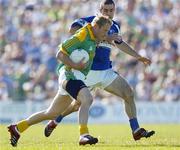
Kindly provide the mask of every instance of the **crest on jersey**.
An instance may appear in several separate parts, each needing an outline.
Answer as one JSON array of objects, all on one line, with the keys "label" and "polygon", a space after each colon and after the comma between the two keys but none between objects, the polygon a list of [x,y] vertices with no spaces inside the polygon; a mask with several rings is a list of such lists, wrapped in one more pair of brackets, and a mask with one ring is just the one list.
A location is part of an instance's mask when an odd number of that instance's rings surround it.
[{"label": "crest on jersey", "polygon": [[89,51],[93,51],[94,50],[93,46],[90,46]]}]

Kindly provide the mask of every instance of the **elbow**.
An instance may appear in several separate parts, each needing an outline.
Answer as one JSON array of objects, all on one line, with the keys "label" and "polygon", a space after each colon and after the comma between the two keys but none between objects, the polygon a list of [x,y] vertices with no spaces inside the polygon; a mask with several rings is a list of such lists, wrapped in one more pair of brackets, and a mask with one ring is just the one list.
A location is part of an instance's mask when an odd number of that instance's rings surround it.
[{"label": "elbow", "polygon": [[74,26],[76,27],[72,27],[69,29],[69,33],[72,35],[76,33],[76,31],[80,29],[82,27],[78,26]]},{"label": "elbow", "polygon": [[69,31],[69,32],[72,36],[73,33],[72,28],[70,28]]},{"label": "elbow", "polygon": [[69,31],[69,32],[72,36],[75,32],[74,29],[70,28]]},{"label": "elbow", "polygon": [[117,40],[119,41],[114,41],[115,44],[121,45],[124,41],[122,40]]},{"label": "elbow", "polygon": [[58,51],[56,55],[56,59],[60,61],[62,61],[63,53],[60,51]]}]

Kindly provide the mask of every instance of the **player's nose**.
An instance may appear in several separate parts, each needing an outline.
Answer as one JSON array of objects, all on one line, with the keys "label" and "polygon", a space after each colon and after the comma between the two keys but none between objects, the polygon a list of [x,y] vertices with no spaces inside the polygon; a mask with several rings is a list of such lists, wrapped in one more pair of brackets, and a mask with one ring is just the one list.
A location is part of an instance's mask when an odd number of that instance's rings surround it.
[{"label": "player's nose", "polygon": [[109,16],[111,16],[111,12],[109,10],[107,13],[107,16],[111,17]]}]

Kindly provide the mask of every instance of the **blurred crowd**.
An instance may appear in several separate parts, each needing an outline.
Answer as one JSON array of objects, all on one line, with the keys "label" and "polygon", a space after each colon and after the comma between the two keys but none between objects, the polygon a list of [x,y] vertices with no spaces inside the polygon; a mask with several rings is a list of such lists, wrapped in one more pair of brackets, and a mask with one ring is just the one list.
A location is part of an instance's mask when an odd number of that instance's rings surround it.
[{"label": "blurred crowd", "polygon": [[[58,87],[58,77],[56,73],[56,67],[58,63],[55,57],[57,51],[58,45],[68,37],[69,37],[68,30],[73,20],[78,18],[97,14],[98,6],[100,1],[94,0],[36,0],[32,1],[18,0],[14,1],[8,0],[0,0],[0,101],[10,100],[17,101],[33,100],[34,101],[42,101],[51,99],[56,94]],[[114,48],[112,52],[113,67],[123,76],[127,79],[134,89],[136,93],[136,101],[176,101],[180,100],[180,24],[180,0],[115,0],[116,4],[116,14],[114,19],[121,25],[121,32],[123,39],[133,47],[142,55],[148,57],[152,60],[152,64],[146,68],[142,63],[137,61],[132,57]],[[114,99],[114,97],[101,90],[95,92],[95,99]]]}]

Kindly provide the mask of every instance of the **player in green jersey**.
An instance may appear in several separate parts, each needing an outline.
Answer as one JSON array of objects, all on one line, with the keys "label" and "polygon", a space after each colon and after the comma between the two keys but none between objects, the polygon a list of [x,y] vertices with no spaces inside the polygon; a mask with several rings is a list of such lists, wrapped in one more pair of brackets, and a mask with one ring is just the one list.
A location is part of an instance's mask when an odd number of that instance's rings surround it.
[{"label": "player in green jersey", "polygon": [[[87,125],[89,108],[93,100],[92,96],[83,81],[88,73],[91,67],[95,51],[96,45],[99,42],[104,40],[109,29],[112,23],[112,22],[108,17],[102,16],[97,16],[91,24],[87,24],[86,26],[79,30],[70,38],[64,42],[59,46],[59,50],[57,54],[57,59],[61,61],[63,65],[62,66],[59,71],[60,72],[59,77],[59,89],[51,104],[48,109],[38,112],[32,115],[26,119],[19,122],[15,124],[11,124],[8,128],[11,135],[10,141],[12,146],[16,146],[22,132],[32,125],[40,122],[46,120],[54,119],[64,111],[71,103],[73,98],[77,100],[83,106],[79,111],[81,112],[79,118],[79,123],[82,128]],[[78,63],[74,63],[68,56],[75,50],[80,48],[84,49],[88,52],[89,56],[90,54],[88,63],[83,63],[83,59]],[[98,139],[91,136],[87,134],[87,138],[89,139],[89,144],[94,144],[98,142]],[[81,75],[73,73],[73,69],[74,70],[78,71]]]},{"label": "player in green jersey", "polygon": [[[96,88],[100,88],[112,94],[117,96],[122,99],[125,106],[125,112],[128,117],[132,133],[134,140],[139,140],[142,138],[147,138],[152,136],[156,132],[151,130],[150,131],[146,130],[140,126],[137,117],[136,112],[136,108],[134,96],[134,91],[126,80],[121,75],[116,73],[112,68],[110,57],[110,52],[113,50],[111,44],[115,46],[120,50],[133,57],[146,65],[151,65],[151,60],[138,54],[134,49],[123,40],[120,34],[120,27],[117,22],[113,20],[113,22],[107,37],[106,41],[99,43],[96,49],[96,54],[94,58],[93,63],[91,70],[88,74],[85,81],[86,85],[92,88],[92,89]],[[44,133],[46,137],[49,137],[58,124],[61,122],[64,117],[68,115],[74,111],[78,111],[80,105],[77,101],[73,101],[71,106],[64,112],[54,120],[49,121],[45,128]],[[115,8],[116,8],[114,0],[101,0],[99,10],[98,10],[100,14],[109,16],[112,20],[115,13]],[[73,22],[70,29],[70,33],[72,34],[85,25],[91,22],[95,16],[90,16],[77,19]],[[90,144],[85,141],[88,139],[83,136],[88,134],[88,129],[84,126],[80,132],[81,136],[80,137],[79,144],[83,143],[84,145],[85,143]]]}]

